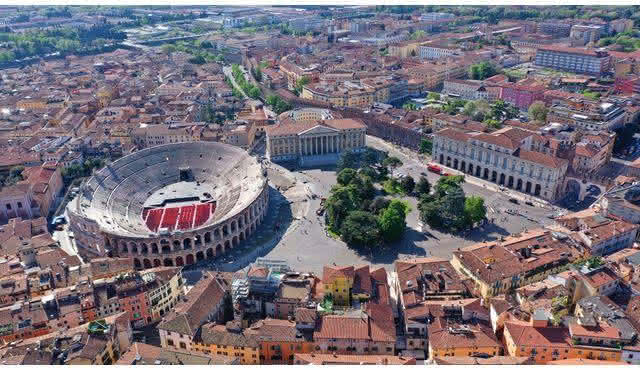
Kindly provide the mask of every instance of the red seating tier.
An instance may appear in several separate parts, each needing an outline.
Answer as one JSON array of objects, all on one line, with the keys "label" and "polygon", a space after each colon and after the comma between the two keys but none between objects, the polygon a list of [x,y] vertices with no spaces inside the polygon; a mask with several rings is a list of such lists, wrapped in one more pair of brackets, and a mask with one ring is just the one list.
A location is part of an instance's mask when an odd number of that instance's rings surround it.
[{"label": "red seating tier", "polygon": [[194,215],[196,206],[194,205],[187,206],[181,207],[180,214],[178,221],[177,229],[182,230],[190,229],[193,222]]},{"label": "red seating tier", "polygon": [[166,228],[172,231],[175,227],[179,212],[180,207],[175,207],[173,208],[166,208],[164,214],[161,225],[162,228]]},{"label": "red seating tier", "polygon": [[198,204],[196,207],[196,212],[193,227],[196,227],[201,225],[205,223],[209,218],[211,214],[210,210],[211,208],[211,204],[207,203],[205,204]]},{"label": "red seating tier", "polygon": [[162,219],[163,213],[164,213],[164,209],[162,208],[158,208],[160,209],[153,209],[148,212],[148,215],[146,219],[146,223],[149,229],[155,232],[158,228]]}]

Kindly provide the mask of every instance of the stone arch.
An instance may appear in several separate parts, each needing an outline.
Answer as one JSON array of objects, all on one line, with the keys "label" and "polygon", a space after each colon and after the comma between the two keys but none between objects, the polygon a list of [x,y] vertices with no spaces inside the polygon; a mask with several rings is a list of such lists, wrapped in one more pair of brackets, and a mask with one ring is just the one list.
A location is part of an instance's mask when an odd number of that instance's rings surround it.
[{"label": "stone arch", "polygon": [[178,266],[184,266],[184,261],[182,256],[178,256],[177,258],[176,256],[176,260],[175,265]]},{"label": "stone arch", "polygon": [[105,247],[107,248],[111,248],[111,242],[109,238],[105,238]]},{"label": "stone arch", "polygon": [[154,267],[158,267],[162,266],[161,260],[159,259],[154,259]]},{"label": "stone arch", "polygon": [[152,254],[158,254],[159,252],[158,246],[155,242],[151,244],[151,250]]},{"label": "stone arch", "polygon": [[488,179],[489,177],[489,170],[488,168],[484,168],[483,179]]},{"label": "stone arch", "polygon": [[451,157],[449,156],[447,156],[446,161],[446,166],[449,167],[451,166]]},{"label": "stone arch", "polygon": [[240,231],[239,237],[239,241],[244,241],[245,239],[245,233],[243,230],[241,233]]},{"label": "stone arch", "polygon": [[208,248],[206,252],[206,258],[209,259],[213,258],[214,256],[213,248]]},{"label": "stone arch", "polygon": [[122,253],[128,254],[129,253],[129,249],[127,244],[125,243],[127,242],[122,242],[121,245],[121,249]]},{"label": "stone arch", "polygon": [[231,244],[229,240],[226,240],[224,244],[225,250],[225,251],[231,248]]},{"label": "stone arch", "polygon": [[215,240],[220,240],[221,238],[221,232],[220,228],[216,228],[214,231],[214,236]]},{"label": "stone arch", "polygon": [[193,254],[188,254],[186,257],[186,264],[189,265],[194,263],[194,258]]},{"label": "stone arch", "polygon": [[508,179],[507,187],[512,188],[513,188],[514,184],[514,178],[513,176],[509,176]]},{"label": "stone arch", "polygon": [[173,261],[169,258],[165,258],[164,261],[164,266],[167,267],[172,267],[173,265]]},{"label": "stone arch", "polygon": [[523,183],[522,179],[519,178],[517,181],[516,190],[520,191],[522,188]]},{"label": "stone arch", "polygon": [[202,239],[201,235],[197,234],[196,234],[194,238],[194,243],[196,247],[198,247],[202,245]]},{"label": "stone arch", "polygon": [[476,171],[475,175],[476,177],[480,177],[481,175],[482,170],[481,166],[477,165],[479,166],[476,166]]},{"label": "stone arch", "polygon": [[491,176],[491,182],[497,182],[497,175],[498,177],[497,171],[493,170],[495,171],[492,171]]},{"label": "stone arch", "polygon": [[233,246],[237,246],[238,244],[238,238],[237,236],[233,236],[232,240],[232,244]]},{"label": "stone arch", "polygon": [[500,175],[499,181],[499,185],[504,185],[505,181],[505,175],[506,174],[502,173]]},{"label": "stone arch", "polygon": [[199,262],[203,260],[204,260],[204,255],[203,251],[198,251],[196,254],[196,260]]},{"label": "stone arch", "polygon": [[162,246],[161,250],[163,254],[166,254],[171,253],[171,248],[167,243],[166,245],[162,245]]},{"label": "stone arch", "polygon": [[143,261],[144,268],[147,269],[153,268],[152,267],[152,265],[150,260],[146,258]]},{"label": "stone arch", "polygon": [[237,230],[237,221],[235,220],[234,219],[231,223],[231,233],[235,233]]},{"label": "stone arch", "polygon": [[223,237],[227,237],[229,234],[229,224],[227,223],[223,225],[222,228]]},{"label": "stone arch", "polygon": [[180,240],[173,240],[172,245],[173,243],[173,250],[175,251],[179,250],[181,245]]},{"label": "stone arch", "polygon": [[183,241],[183,249],[186,250],[191,249],[192,247],[192,245],[191,238],[185,238]]},{"label": "stone arch", "polygon": [[462,172],[466,172],[467,166],[466,161],[462,160],[460,165],[460,169]]},{"label": "stone arch", "polygon": [[134,267],[137,269],[141,269],[142,266],[140,260],[138,258],[134,258]]},{"label": "stone arch", "polygon": [[453,168],[457,170],[458,168],[458,159],[456,158],[454,158],[453,163]]},{"label": "stone arch", "polygon": [[534,190],[534,195],[536,196],[540,196],[541,192],[541,186],[540,184],[536,184]]},{"label": "stone arch", "polygon": [[531,193],[532,187],[532,183],[529,181],[527,181],[525,187],[525,193]]},{"label": "stone arch", "polygon": [[211,241],[211,233],[209,232],[205,232],[204,236],[204,240],[205,244],[210,243]]},{"label": "stone arch", "polygon": [[215,249],[215,253],[216,255],[220,255],[223,251],[222,246],[221,244],[217,244]]},{"label": "stone arch", "polygon": [[148,247],[146,243],[142,243],[141,246],[141,253],[146,255],[147,253],[148,255],[149,251]]},{"label": "stone arch", "polygon": [[468,165],[468,169],[467,173],[471,174],[472,176],[474,172],[474,168],[472,163],[469,163]]},{"label": "stone arch", "polygon": [[444,158],[443,154],[440,154],[439,158],[439,162],[440,164],[444,164]]}]

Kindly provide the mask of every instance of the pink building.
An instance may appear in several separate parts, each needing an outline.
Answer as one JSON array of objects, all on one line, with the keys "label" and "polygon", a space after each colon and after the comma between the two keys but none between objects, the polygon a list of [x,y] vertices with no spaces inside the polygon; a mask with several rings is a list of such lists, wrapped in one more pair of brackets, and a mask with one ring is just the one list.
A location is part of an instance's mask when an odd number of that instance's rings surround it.
[{"label": "pink building", "polygon": [[541,86],[529,85],[521,85],[513,83],[504,83],[501,88],[500,99],[512,104],[522,110],[527,110],[532,103],[537,100],[542,101],[545,88]]}]

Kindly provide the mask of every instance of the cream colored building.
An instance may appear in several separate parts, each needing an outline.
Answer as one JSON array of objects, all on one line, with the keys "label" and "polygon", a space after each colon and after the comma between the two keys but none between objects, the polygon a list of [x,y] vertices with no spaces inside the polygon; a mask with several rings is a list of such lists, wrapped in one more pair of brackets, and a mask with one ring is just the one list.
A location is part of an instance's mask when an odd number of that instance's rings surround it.
[{"label": "cream colored building", "polygon": [[539,197],[549,201],[553,201],[562,195],[564,180],[568,165],[568,161],[536,150],[537,134],[517,128],[509,127],[490,133],[467,131],[450,128],[444,129],[435,133],[432,158],[439,163],[452,168],[484,179],[512,189]]}]

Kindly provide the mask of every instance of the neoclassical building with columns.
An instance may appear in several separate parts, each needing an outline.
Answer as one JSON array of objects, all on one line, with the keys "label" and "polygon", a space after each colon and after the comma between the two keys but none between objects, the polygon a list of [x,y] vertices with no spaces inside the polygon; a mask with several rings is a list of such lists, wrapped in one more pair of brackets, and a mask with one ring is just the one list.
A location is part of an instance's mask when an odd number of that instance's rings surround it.
[{"label": "neoclassical building with columns", "polygon": [[287,120],[267,128],[267,156],[273,162],[296,161],[302,166],[307,166],[333,164],[337,162],[342,152],[347,150],[362,151],[365,147],[366,125],[354,119],[329,119],[327,120],[303,120],[297,121]]}]

